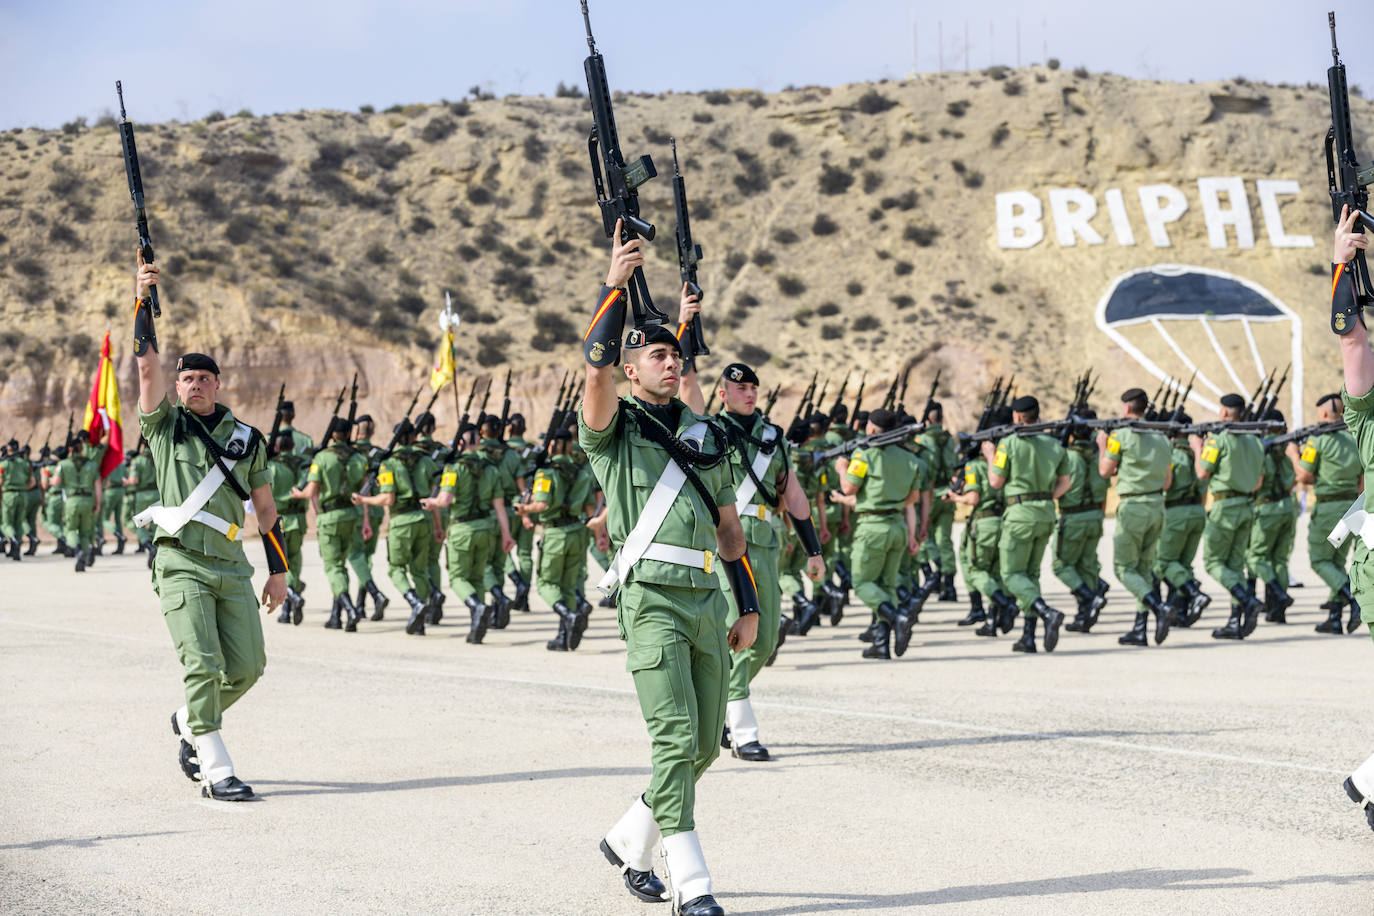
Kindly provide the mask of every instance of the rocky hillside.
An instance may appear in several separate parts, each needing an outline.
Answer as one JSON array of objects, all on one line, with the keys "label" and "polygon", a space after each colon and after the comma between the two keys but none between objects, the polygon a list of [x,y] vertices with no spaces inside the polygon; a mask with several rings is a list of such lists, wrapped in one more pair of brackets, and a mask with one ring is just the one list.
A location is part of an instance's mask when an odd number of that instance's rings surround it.
[{"label": "rocky hillside", "polygon": [[[661,176],[643,189],[643,211],[660,226],[648,271],[659,305],[675,305],[677,287],[668,138],[677,136],[703,261],[712,369],[736,357],[762,365],[765,382],[785,381],[782,415],[811,374],[866,370],[874,400],[896,371],[912,366],[911,390],[923,392],[938,367],[956,425],[966,422],[991,377],[1012,372],[1056,406],[1069,394],[1070,376],[1093,365],[1110,391],[1147,379],[1093,324],[1093,310],[1114,276],[1165,260],[1229,270],[1267,288],[1305,318],[1308,392],[1336,384],[1325,320],[1330,219],[1319,143],[1328,119],[1324,88],[1162,83],[1038,68],[920,76],[900,82],[788,90],[621,97],[616,110],[626,154],[652,153]],[[378,113],[323,111],[138,125],[153,237],[163,272],[162,352],[196,349],[215,353],[226,372],[224,399],[250,420],[266,423],[279,382],[285,380],[307,430],[323,426],[337,389],[358,368],[368,411],[394,414],[427,375],[446,288],[460,310],[460,381],[515,365],[518,408],[537,415],[565,367],[574,367],[608,249],[591,192],[586,143],[590,117],[582,98],[509,98],[406,106]],[[127,343],[134,235],[117,134],[110,124],[57,131],[16,130],[0,139],[0,431],[36,432],[86,398],[100,335],[112,325],[124,399],[132,404],[136,385]],[[995,195],[1020,188],[1045,202],[1051,188],[1078,188],[1095,198],[1100,245],[1063,245],[1046,202],[1043,241],[1028,250],[999,247]],[[1254,248],[1211,248],[1197,178],[1241,176],[1254,226]],[[1157,184],[1175,185],[1188,197],[1188,210],[1167,229],[1171,248],[1152,245],[1136,189]],[[1275,248],[1255,184],[1260,179],[1295,179],[1302,194],[1277,197],[1285,232],[1313,236],[1315,247]],[[1123,245],[1108,218],[1107,188],[1122,188],[1135,245]],[[1284,345],[1261,340],[1266,363],[1286,360]],[[1370,103],[1354,98],[1356,124],[1374,124]],[[446,391],[440,422],[454,410]]]}]

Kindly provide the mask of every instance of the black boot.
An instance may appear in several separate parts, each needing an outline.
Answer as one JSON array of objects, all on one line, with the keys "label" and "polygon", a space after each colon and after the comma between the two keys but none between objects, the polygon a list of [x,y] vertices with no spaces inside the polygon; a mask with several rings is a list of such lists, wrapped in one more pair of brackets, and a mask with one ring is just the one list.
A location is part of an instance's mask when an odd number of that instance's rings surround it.
[{"label": "black boot", "polygon": [[530,612],[528,597],[531,587],[518,570],[514,570],[507,575],[515,588],[515,593],[511,603],[511,607],[522,612]]},{"label": "black boot", "polygon": [[427,609],[426,624],[437,626],[442,618],[443,614],[442,610],[443,596],[442,592],[435,590],[430,593],[426,603]]},{"label": "black boot", "polygon": [[1037,598],[1031,607],[1044,622],[1045,629],[1043,641],[1046,652],[1053,652],[1057,644],[1059,636],[1059,628],[1063,621],[1064,617],[1062,613],[1046,604],[1042,598]]},{"label": "black boot", "polygon": [[616,868],[622,870],[627,889],[637,898],[646,902],[664,902],[667,891],[665,886],[652,871],[638,871],[629,867],[612,849],[604,838],[600,844],[600,849],[605,858]]},{"label": "black boot", "polygon": [[907,604],[911,598],[912,590],[900,584],[895,589],[898,607]]},{"label": "black boot", "polygon": [[[380,590],[373,580],[369,579],[363,586],[373,601],[374,610],[370,620],[375,621],[383,621],[385,608],[389,605],[390,599],[383,593]],[[358,605],[361,607],[361,600]]]},{"label": "black boot", "polygon": [[[1244,612],[1244,604],[1233,601],[1230,616],[1225,626],[1213,630],[1212,635],[1214,639],[1229,639],[1240,640],[1244,638],[1242,620]],[[1237,585],[1237,589],[1244,593],[1243,586]]]},{"label": "black boot", "polygon": [[1349,608],[1349,615],[1346,630],[1347,633],[1352,633],[1360,626],[1361,620],[1361,609],[1358,601],[1354,598],[1350,588],[1350,584],[1348,581],[1342,588],[1340,594],[1348,604]]},{"label": "black boot", "polygon": [[872,644],[863,650],[862,657],[870,659],[881,659],[886,660],[890,659],[889,641],[891,629],[888,623],[880,619],[872,626]]},{"label": "black boot", "polygon": [[969,594],[970,610],[967,616],[959,621],[957,625],[962,627],[971,625],[982,622],[987,619],[983,606],[981,593],[974,591]]},{"label": "black boot", "polygon": [[77,552],[76,557],[75,572],[84,572],[89,564],[87,560],[87,551],[84,550]]},{"label": "black boot", "polygon": [[1070,631],[1088,633],[1097,621],[1101,610],[1105,606],[1106,600],[1099,593],[1095,592],[1085,584],[1080,584],[1072,593],[1079,604],[1080,609],[1074,620],[1065,627]]},{"label": "black boot", "polygon": [[998,589],[993,596],[994,604],[1001,606],[997,621],[998,627],[1002,633],[1009,633],[1013,628],[1019,610],[1016,600]]},{"label": "black boot", "polygon": [[1095,591],[1100,595],[1104,597],[1110,589],[1110,584],[1099,576]]},{"label": "black boot", "polygon": [[354,603],[360,613],[365,613],[367,593],[365,586],[360,583]]},{"label": "black boot", "polygon": [[122,531],[117,531],[114,535],[116,539],[116,547],[112,554],[119,555],[124,553],[127,541],[126,537]]},{"label": "black boot", "polygon": [[1266,603],[1268,607],[1267,621],[1286,625],[1286,611],[1293,603],[1293,599],[1276,580],[1271,580],[1266,583]]},{"label": "black boot", "polygon": [[339,597],[339,604],[346,616],[346,622],[343,629],[347,632],[356,632],[358,622],[364,618],[363,612],[356,606],[348,593],[344,592]]},{"label": "black boot", "polygon": [[290,605],[291,621],[293,625],[300,625],[303,619],[303,597],[299,592],[288,586],[287,589],[287,604]]},{"label": "black boot", "polygon": [[492,629],[505,629],[509,624],[511,604],[510,599],[505,596],[499,585],[491,588],[493,616]]},{"label": "black boot", "polygon": [[555,638],[547,642],[546,647],[548,651],[568,651],[573,613],[562,600],[555,602],[552,608],[558,618],[558,631]]},{"label": "black boot", "polygon": [[283,602],[280,609],[280,613],[277,619],[277,623],[287,624],[291,624],[291,612],[292,604],[290,600],[290,593],[288,589],[288,597]]},{"label": "black boot", "polygon": [[572,618],[569,625],[568,647],[571,652],[578,648],[588,626],[591,609],[591,605],[578,595]]},{"label": "black boot", "polygon": [[905,610],[894,609],[890,603],[883,603],[878,610],[881,617],[886,608],[891,619],[892,640],[892,653],[898,657],[903,657],[909,645],[913,620],[909,613]]},{"label": "black boot", "polygon": [[476,594],[467,597],[464,601],[470,612],[470,630],[466,637],[467,642],[473,644],[480,644],[487,632],[489,612],[487,606],[480,601]]},{"label": "black boot", "polygon": [[682,904],[678,911],[676,916],[725,916],[725,911],[715,900],[712,895],[707,894],[695,898]]},{"label": "black boot", "polygon": [[32,556],[36,554],[39,544],[37,537],[33,535],[28,535],[29,546],[23,555],[28,556]]},{"label": "black boot", "polygon": [[1037,616],[1033,615],[1023,615],[1023,632],[1021,638],[1011,647],[1014,652],[1033,654],[1037,652],[1036,637]]},{"label": "black boot", "polygon": [[1328,612],[1327,619],[1315,626],[1315,632],[1338,634],[1342,633],[1342,618],[1343,604],[1338,600],[1324,603],[1320,607]]},{"label": "black boot", "polygon": [[772,666],[778,655],[779,651],[783,644],[791,624],[791,620],[785,615],[780,615],[777,639],[774,648],[765,663],[765,667]]},{"label": "black boot", "polygon": [[870,624],[858,637],[861,642],[872,643],[876,627],[877,620],[875,616]]},{"label": "black boot", "polygon": [[1150,612],[1156,616],[1154,639],[1156,645],[1162,644],[1168,636],[1171,622],[1171,610],[1168,604],[1154,595],[1150,595],[1145,598],[1145,603]]},{"label": "black boot", "polygon": [[428,609],[427,603],[422,601],[413,589],[408,589],[404,594],[405,599],[410,607],[411,613],[404,631],[409,635],[425,635],[425,619]]},{"label": "black boot", "polygon": [[324,627],[330,629],[342,629],[343,625],[341,619],[341,603],[340,596],[335,596],[331,609],[331,614]]},{"label": "black boot", "polygon": [[1146,631],[1148,619],[1148,612],[1142,611],[1137,611],[1132,629],[1128,633],[1121,636],[1118,640],[1120,645],[1148,646]]},{"label": "black boot", "polygon": [[592,604],[588,601],[582,592],[578,591],[575,594],[575,609],[578,614],[585,616],[589,618],[593,608]]},{"label": "black boot", "polygon": [[1003,612],[1002,605],[995,594],[988,599],[989,603],[985,616],[985,623],[974,632],[976,636],[989,637],[996,637],[998,633],[998,622]]},{"label": "black boot", "polygon": [[1258,617],[1263,605],[1243,583],[1239,583],[1230,590],[1231,596],[1241,605],[1242,621],[1240,635],[1242,639],[1249,636],[1253,632],[1258,621]]},{"label": "black boot", "polygon": [[1189,628],[1198,621],[1205,610],[1210,604],[1212,600],[1210,596],[1202,592],[1200,582],[1194,579],[1188,581],[1182,586],[1182,590],[1189,603],[1186,619],[1181,625]]},{"label": "black boot", "polygon": [[64,537],[60,536],[57,539],[57,544],[52,554],[56,555],[68,556],[68,548]]},{"label": "black boot", "polygon": [[9,542],[8,555],[13,561],[21,561],[21,542],[19,538],[15,538]]},{"label": "black boot", "polygon": [[799,591],[793,595],[793,617],[795,621],[796,633],[801,636],[805,636],[819,620],[821,611],[816,602],[807,598],[803,593]]},{"label": "black boot", "polygon": [[828,598],[828,612],[830,626],[838,626],[843,618],[848,598],[848,593],[846,588],[827,581],[822,586],[822,591]]},{"label": "black boot", "polygon": [[954,580],[954,575],[951,573],[946,573],[941,576],[941,582],[938,597],[938,601],[944,603],[957,602],[958,598]]}]

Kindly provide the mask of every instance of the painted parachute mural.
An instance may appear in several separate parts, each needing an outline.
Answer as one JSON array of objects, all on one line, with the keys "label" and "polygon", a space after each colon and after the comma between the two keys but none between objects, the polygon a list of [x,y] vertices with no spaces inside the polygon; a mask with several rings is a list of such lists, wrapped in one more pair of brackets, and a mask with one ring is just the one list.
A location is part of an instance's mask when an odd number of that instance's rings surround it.
[{"label": "painted parachute mural", "polygon": [[1197,373],[1190,401],[1209,412],[1216,412],[1220,395],[1233,390],[1248,398],[1276,366],[1291,362],[1290,384],[1284,398],[1291,427],[1301,425],[1303,400],[1302,329],[1298,315],[1263,287],[1242,278],[1214,269],[1183,265],[1161,264],[1124,273],[1111,283],[1096,307],[1096,325],[1158,381],[1174,386]]}]

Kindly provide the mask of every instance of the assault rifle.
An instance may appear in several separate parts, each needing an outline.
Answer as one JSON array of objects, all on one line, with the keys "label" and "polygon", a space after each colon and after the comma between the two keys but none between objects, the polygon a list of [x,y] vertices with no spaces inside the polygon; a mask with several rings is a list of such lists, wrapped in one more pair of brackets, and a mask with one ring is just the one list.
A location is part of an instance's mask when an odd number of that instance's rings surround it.
[{"label": "assault rifle", "polygon": [[340,390],[330,419],[324,435],[312,453],[312,457],[325,450],[330,444],[331,437],[337,426],[339,414],[345,397],[347,386],[343,386]]},{"label": "assault rifle", "polygon": [[1261,419],[1277,407],[1280,393],[1289,376],[1291,368],[1291,362],[1277,383],[1273,388],[1269,396],[1260,406],[1254,419]]},{"label": "assault rifle", "polygon": [[1266,449],[1275,445],[1284,445],[1290,442],[1300,442],[1310,437],[1314,437],[1348,429],[1344,419],[1325,423],[1315,424],[1300,428],[1279,436],[1263,440],[1263,444]]},{"label": "assault rifle", "polygon": [[[447,450],[435,453],[435,460],[442,459],[442,464],[446,465],[454,461],[458,453],[458,449],[464,429],[468,426],[471,408],[479,382],[478,377],[474,376],[470,391],[455,430],[454,436]],[[437,494],[437,488],[431,495]],[[455,397],[455,407],[457,402]]]},{"label": "assault rifle", "polygon": [[815,398],[813,404],[810,405],[810,412],[819,411],[822,407],[828,390],[829,378],[823,380],[820,392]]},{"label": "assault rifle", "polygon": [[851,429],[858,430],[858,422],[857,417],[860,412],[866,383],[866,370],[861,377],[861,381],[858,392],[856,396],[854,406],[849,418],[849,425]]},{"label": "assault rifle", "polygon": [[907,390],[911,368],[909,365],[901,377],[901,384],[899,392],[896,399],[896,410],[900,413],[905,413],[905,397]]},{"label": "assault rifle", "polygon": [[509,418],[511,402],[510,397],[512,374],[511,368],[508,367],[507,373],[504,385],[503,404],[500,420],[501,422],[500,436],[504,436]]},{"label": "assault rifle", "polygon": [[267,445],[268,457],[274,457],[277,453],[277,440],[283,417],[283,406],[285,402],[284,394],[285,390],[285,383],[283,382],[280,387],[274,413],[273,421]]},{"label": "assault rifle", "polygon": [[[1339,224],[1343,207],[1357,215],[1353,230],[1361,231],[1361,221],[1368,223],[1368,186],[1374,183],[1374,164],[1360,165],[1354,151],[1353,131],[1345,69],[1337,46],[1335,16],[1331,11],[1328,16],[1333,64],[1327,71],[1331,114],[1331,123],[1325,138],[1325,152],[1330,197],[1335,221]],[[1344,335],[1355,328],[1360,312],[1374,299],[1374,291],[1365,252],[1358,249],[1350,266],[1354,302],[1332,302],[1331,329],[1339,335]]]},{"label": "assault rifle", "polygon": [[[556,431],[557,427],[554,424],[561,405],[571,390],[568,386],[569,373],[565,369],[565,373],[560,385],[555,401],[554,412],[551,416],[549,429]],[[548,433],[546,432],[544,439],[528,446],[521,455],[522,458],[527,458],[532,455],[537,455],[543,448],[543,442],[547,440]]]},{"label": "assault rifle", "polygon": [[[139,249],[145,264],[152,264],[155,259],[149,232],[141,173],[135,142],[133,124],[127,119],[120,80],[115,82],[120,108],[120,119],[117,126],[120,137],[129,189],[135,210]],[[160,317],[160,307],[157,284],[149,286],[149,297],[154,318]]]},{"label": "assault rifle", "polygon": [[69,450],[72,448],[73,433],[74,413],[69,411],[69,417],[66,435],[64,441],[64,447]]},{"label": "assault rifle", "polygon": [[912,440],[925,430],[926,423],[912,423],[870,435],[863,435],[836,445],[828,449],[809,453],[813,468],[818,468],[831,462],[838,458],[852,454],[856,450],[902,443]]},{"label": "assault rifle", "polygon": [[827,415],[833,415],[843,403],[843,399],[848,385],[849,374],[847,372],[833,404]]},{"label": "assault rifle", "polygon": [[1263,435],[1267,433],[1283,433],[1285,424],[1279,421],[1234,421],[1222,420],[1186,425],[1172,424],[1176,434],[1204,436],[1214,432],[1224,431],[1240,435]]},{"label": "assault rifle", "polygon": [[380,448],[374,445],[368,457],[368,474],[358,493],[365,496],[371,494],[372,489],[375,485],[382,462],[392,454],[403,435],[409,435],[413,430],[410,417],[425,386],[422,384],[417,390],[401,422],[397,426],[390,441],[385,448]]},{"label": "assault rifle", "polygon": [[358,383],[357,378],[358,374],[355,370],[353,377],[350,394],[350,403],[345,431],[345,442],[351,442],[356,415],[357,405],[357,391]]},{"label": "assault rifle", "polygon": [[1176,402],[1168,418],[1172,422],[1176,422],[1184,412],[1185,407],[1187,400],[1191,393],[1197,374],[1195,369],[1181,395]]},{"label": "assault rifle", "polygon": [[[674,173],[673,191],[676,222],[676,240],[681,278],[686,285],[688,294],[701,300],[704,294],[697,281],[697,265],[704,255],[701,246],[694,243],[690,229],[689,212],[685,189],[685,181],[680,172],[675,138],[670,138],[673,153]],[[710,351],[705,342],[700,314],[693,316],[690,325],[690,343],[691,355],[709,355]],[[684,329],[680,328],[677,335],[681,340]]]},{"label": "assault rifle", "polygon": [[[621,222],[621,242],[638,237],[652,241],[656,233],[655,226],[640,216],[637,189],[658,174],[649,155],[645,155],[627,164],[621,149],[603,57],[596,47],[591,28],[587,0],[580,0],[590,54],[583,62],[594,125],[589,135],[588,147],[597,199],[607,238],[614,236],[617,222]],[[642,269],[636,267],[627,285],[635,327],[666,323],[669,317],[654,307]]]},{"label": "assault rifle", "polygon": [[580,392],[580,388],[574,387],[567,392],[565,397],[560,391],[560,399],[556,401],[545,433],[534,455],[534,465],[536,469],[545,467],[549,461],[549,451],[556,432],[566,421],[569,411],[573,409]]},{"label": "assault rifle", "polygon": [[880,406],[880,409],[891,409],[895,406],[898,387],[901,381],[901,375],[899,372],[894,378]]},{"label": "assault rifle", "polygon": [[1276,369],[1271,369],[1270,374],[1261,383],[1247,403],[1242,417],[1247,421],[1256,418],[1256,409],[1267,397],[1268,393],[1274,382]]},{"label": "assault rifle", "polygon": [[765,405],[761,411],[766,418],[771,412],[780,392],[780,383],[774,387],[774,388],[766,397]]},{"label": "assault rifle", "polygon": [[1013,435],[1020,437],[1042,434],[1056,433],[1068,423],[1064,419],[1055,421],[1046,421],[1030,424],[1008,424],[982,429],[968,435],[968,442],[995,441]]},{"label": "assault rifle", "polygon": [[808,387],[804,392],[798,404],[796,415],[793,421],[804,420],[809,418],[809,408],[811,399],[814,394],[818,377],[818,370],[813,371],[813,377]]},{"label": "assault rifle", "polygon": [[938,369],[931,386],[922,415],[922,422],[929,421],[929,416],[935,402],[935,397],[937,393],[941,375],[942,369]]}]

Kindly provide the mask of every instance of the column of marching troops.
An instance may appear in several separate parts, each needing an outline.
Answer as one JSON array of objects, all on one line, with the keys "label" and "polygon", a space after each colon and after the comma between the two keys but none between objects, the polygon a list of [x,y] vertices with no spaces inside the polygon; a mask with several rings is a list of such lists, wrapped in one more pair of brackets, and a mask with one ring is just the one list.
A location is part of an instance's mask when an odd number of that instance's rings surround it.
[{"label": "column of marching troops", "polygon": [[[921,423],[901,409],[850,413],[844,403],[797,418],[776,436],[780,469],[794,472],[815,515],[827,573],[807,590],[805,553],[790,533],[779,492],[751,507],[772,531],[754,546],[776,552],[778,590],[791,598],[791,615],[777,615],[777,644],[789,634],[806,636],[821,618],[839,624],[852,591],[873,612],[864,657],[902,656],[927,598],[954,602],[956,561],[972,606],[960,623],[989,638],[1010,631],[1018,614],[1027,622],[1016,650],[1034,652],[1037,619],[1048,650],[1056,643],[1059,613],[1041,597],[1038,572],[1044,551],[1052,549],[1052,569],[1078,605],[1067,631],[1091,632],[1107,599],[1098,556],[1110,480],[1119,465],[1115,572],[1137,601],[1137,621],[1120,643],[1146,645],[1146,616],[1155,615],[1157,643],[1174,627],[1192,627],[1210,602],[1193,570],[1201,546],[1206,572],[1230,594],[1232,612],[1215,637],[1244,639],[1259,619],[1282,624],[1291,605],[1289,563],[1301,512],[1300,485],[1311,487],[1307,543],[1310,564],[1327,589],[1319,633],[1353,632],[1360,619],[1345,567],[1351,543],[1335,547],[1327,539],[1346,506],[1364,490],[1361,463],[1351,433],[1338,428],[1301,440],[1275,443],[1218,428],[1204,440],[1122,426],[1109,433],[1070,427],[1066,447],[1053,435],[1007,436],[984,445],[944,430],[941,404],[930,402]],[[584,591],[590,555],[604,570],[609,560],[601,488],[575,438],[576,413],[570,410],[547,445],[527,441],[524,417],[483,415],[460,431],[453,450],[434,439],[435,417],[427,412],[397,428],[398,445],[383,461],[373,495],[356,496],[374,450],[372,417],[333,421],[321,446],[292,425],[295,410],[288,401],[272,452],[271,480],[291,565],[281,623],[301,623],[305,601],[299,561],[308,510],[314,504],[319,549],[332,596],[327,627],[354,631],[372,602],[371,620],[381,620],[390,600],[378,586],[371,567],[387,514],[388,578],[410,607],[407,632],[419,635],[444,617],[445,582],[465,608],[471,644],[508,625],[511,611],[528,611],[531,583],[560,620],[549,650],[577,649],[593,608]],[[13,561],[37,552],[39,518],[78,572],[93,564],[109,533],[117,555],[127,548],[126,523],[158,498],[147,449],[135,449],[101,482],[101,453],[80,430],[67,445],[33,454],[13,439],[0,448],[0,546]],[[722,407],[717,417],[734,419],[746,436],[736,442],[735,476],[741,484],[762,443],[747,436],[773,425],[758,409],[747,420]],[[1024,397],[992,419],[995,426],[1038,421],[1038,403]],[[1316,402],[1319,423],[1340,427],[1341,399],[1332,393]],[[909,505],[920,518],[916,551],[907,549],[902,514]],[[900,427],[913,430],[904,442],[865,447],[866,438]],[[968,517],[957,551],[952,536],[956,504],[968,507]],[[155,554],[150,527],[137,528],[137,553]],[[1237,419],[1243,399],[1232,394],[1222,401],[1222,419]],[[832,462],[817,458],[851,441],[857,448]],[[536,525],[542,528],[537,571],[533,551]],[[1145,399],[1144,391],[1132,389],[1124,405]]]}]

